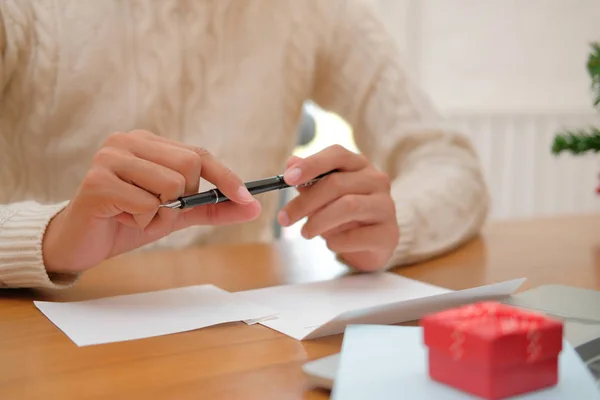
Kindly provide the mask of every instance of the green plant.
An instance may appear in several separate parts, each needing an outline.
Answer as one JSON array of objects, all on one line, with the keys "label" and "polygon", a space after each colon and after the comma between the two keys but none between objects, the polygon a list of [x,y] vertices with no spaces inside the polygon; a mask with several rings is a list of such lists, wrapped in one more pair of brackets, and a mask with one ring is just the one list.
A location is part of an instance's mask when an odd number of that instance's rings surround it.
[{"label": "green plant", "polygon": [[573,131],[567,131],[560,133],[555,136],[554,142],[552,147],[552,151],[554,154],[558,154],[564,151],[567,151],[573,154],[577,155],[589,152],[600,152],[600,129],[593,127],[586,130],[584,129]]},{"label": "green plant", "polygon": [[[594,127],[590,127],[586,129],[566,130],[556,133],[551,149],[553,154],[557,155],[563,152],[570,152],[571,154],[578,155],[590,152],[596,153],[600,152],[600,129]],[[587,61],[587,72],[591,79],[591,89],[593,93],[593,103],[595,108],[599,108],[600,104],[600,43],[591,43],[592,50]],[[596,191],[600,194],[600,185]]]}]

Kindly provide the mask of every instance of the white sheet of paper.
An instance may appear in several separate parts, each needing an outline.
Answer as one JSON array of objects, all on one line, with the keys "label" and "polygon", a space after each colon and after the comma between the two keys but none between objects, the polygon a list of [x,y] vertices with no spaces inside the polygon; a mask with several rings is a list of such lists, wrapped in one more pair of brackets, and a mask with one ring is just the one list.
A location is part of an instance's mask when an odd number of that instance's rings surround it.
[{"label": "white sheet of paper", "polygon": [[260,304],[269,305],[277,310],[277,316],[268,319],[245,321],[250,324],[258,322],[280,332],[300,340],[309,333],[306,327],[318,327],[339,315],[349,311],[382,304],[451,292],[447,289],[410,279],[388,272],[352,275],[330,280],[292,285],[285,285],[234,293],[245,300]]},{"label": "white sheet of paper", "polygon": [[332,280],[304,284],[279,286],[237,293],[234,294],[254,303],[269,305],[277,310],[277,315],[268,319],[247,321],[247,323],[259,323],[296,339],[303,340],[342,333],[348,324],[366,323],[393,324],[417,319],[426,313],[438,310],[446,306],[508,295],[515,291],[526,279],[520,279],[456,292],[403,277],[396,274],[384,273],[354,275]]},{"label": "white sheet of paper", "polygon": [[188,331],[224,323],[267,317],[276,313],[273,309],[246,301],[212,285],[199,285],[144,293],[75,302],[54,302],[34,301],[35,306],[77,345],[82,346],[140,339]]},{"label": "white sheet of paper", "polygon": [[[268,319],[272,321],[278,319],[287,321],[289,320],[302,326],[311,325],[319,325],[344,312],[389,302],[437,294],[451,292],[447,289],[410,279],[391,273],[384,272],[380,273],[350,275],[330,280],[306,283],[302,284],[277,286],[236,293],[245,300],[254,302],[258,304],[268,304],[277,309],[278,315]],[[250,320],[246,323],[266,322],[263,320]]]},{"label": "white sheet of paper", "polygon": [[[331,395],[332,400],[376,399],[380,400],[395,399],[443,400],[476,399],[476,397],[430,379],[428,372],[427,355],[422,336],[422,327],[383,326],[379,325],[352,325],[347,328],[344,335],[341,355]],[[511,397],[511,400],[523,399],[538,400],[579,399],[600,399],[600,394],[593,377],[572,346],[565,339],[559,361],[559,383],[556,387]]]},{"label": "white sheet of paper", "polygon": [[347,325],[354,324],[395,324],[419,319],[426,314],[461,305],[485,300],[506,297],[518,289],[526,279],[522,278],[504,282],[457,291],[421,297],[349,311],[337,316],[331,320],[317,328],[309,330],[303,339],[312,339],[335,334],[342,333]]}]

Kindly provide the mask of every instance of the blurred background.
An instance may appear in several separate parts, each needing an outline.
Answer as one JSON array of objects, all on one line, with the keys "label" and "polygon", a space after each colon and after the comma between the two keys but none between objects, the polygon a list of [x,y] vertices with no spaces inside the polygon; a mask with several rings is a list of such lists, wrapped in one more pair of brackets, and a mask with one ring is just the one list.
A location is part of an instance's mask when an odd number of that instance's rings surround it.
[{"label": "blurred background", "polygon": [[[559,130],[585,128],[600,123],[598,113],[593,107],[591,80],[586,69],[591,42],[600,40],[600,0],[370,0],[376,7],[405,57],[409,71],[428,95],[451,127],[459,129],[473,140],[479,154],[492,195],[491,219],[510,219],[600,211],[600,194],[595,193],[600,172],[600,158],[593,154],[574,156],[565,153],[559,156],[552,155],[551,148],[554,136]],[[295,154],[305,156],[336,143],[356,152],[351,129],[341,118],[308,102],[299,130],[299,144]],[[302,224],[297,224],[280,232],[285,237],[298,237]],[[292,190],[285,194],[293,197]]]}]

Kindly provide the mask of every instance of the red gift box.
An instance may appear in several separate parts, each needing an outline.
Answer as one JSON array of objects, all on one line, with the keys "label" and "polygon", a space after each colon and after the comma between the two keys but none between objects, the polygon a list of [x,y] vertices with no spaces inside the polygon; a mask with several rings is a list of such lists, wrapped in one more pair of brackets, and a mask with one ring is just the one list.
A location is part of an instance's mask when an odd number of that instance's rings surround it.
[{"label": "red gift box", "polygon": [[495,302],[483,302],[451,309],[426,316],[421,320],[425,344],[428,348],[429,374],[432,379],[485,399],[497,400],[553,386],[558,382],[558,357],[562,349],[563,323],[542,315]]}]

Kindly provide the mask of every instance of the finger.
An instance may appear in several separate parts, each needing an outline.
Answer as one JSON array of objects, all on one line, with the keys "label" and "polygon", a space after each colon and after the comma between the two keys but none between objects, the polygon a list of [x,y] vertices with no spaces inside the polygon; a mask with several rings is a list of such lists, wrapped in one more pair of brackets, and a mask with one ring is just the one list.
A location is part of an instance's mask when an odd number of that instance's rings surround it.
[{"label": "finger", "polygon": [[289,157],[287,162],[286,163],[286,169],[287,169],[292,165],[300,160],[302,160],[303,159],[297,156],[293,155]]},{"label": "finger", "polygon": [[216,159],[208,150],[198,147],[177,142],[159,136],[153,135],[152,139],[160,142],[169,144],[187,149],[195,153],[201,159],[201,177],[213,184],[226,196],[233,202],[244,204],[251,203],[256,201],[248,191],[240,177],[227,167]]},{"label": "finger", "polygon": [[[247,203],[255,201],[243,184],[242,180],[230,170],[218,161],[205,149],[171,140],[143,130],[126,133],[115,133],[107,141],[108,145],[127,149],[133,151],[137,150],[140,157],[145,159],[149,158],[157,163],[178,171],[187,168],[188,172],[182,173],[186,178],[186,192],[193,193],[198,192],[200,176],[214,184],[232,201],[242,203]],[[141,142],[154,142],[163,145],[160,151],[142,155],[139,153],[145,148]],[[178,161],[171,153],[172,147],[188,150],[195,155]],[[180,164],[173,165],[176,161]]]},{"label": "finger", "polygon": [[[156,237],[157,239],[174,231],[174,226],[177,220],[178,216],[177,214],[173,213],[169,216],[164,216],[156,215],[161,212],[160,209],[158,213],[154,212],[140,215],[132,215],[123,213],[114,218],[120,223],[126,226],[140,230],[141,230],[146,234],[151,234],[160,233]],[[145,221],[143,224],[137,221]]]},{"label": "finger", "polygon": [[358,271],[365,272],[372,272],[380,270],[386,266],[391,257],[391,253],[389,254],[381,252],[350,252],[341,254],[340,257],[345,263],[351,266]]},{"label": "finger", "polygon": [[156,216],[156,212],[149,212],[149,213],[138,215],[133,215],[125,213],[121,213],[114,218],[120,223],[126,226],[140,230],[146,233],[152,233],[156,231],[165,232],[167,233],[171,231],[161,227],[165,225],[164,220]]},{"label": "finger", "polygon": [[321,235],[325,240],[327,240],[331,237],[341,232],[348,230],[355,229],[361,226],[366,226],[356,221],[352,221],[338,226],[326,232]]},{"label": "finger", "polygon": [[279,213],[278,217],[279,223],[283,226],[291,225],[304,218],[313,214],[326,205],[347,194],[361,194],[365,195],[380,191],[384,191],[387,187],[387,182],[371,174],[361,172],[340,172],[329,175],[325,177],[287,203]]},{"label": "finger", "polygon": [[183,195],[186,183],[184,176],[177,172],[164,166],[127,153],[118,149],[104,148],[98,152],[96,158],[100,159],[100,163],[115,173],[115,175],[124,181],[132,184],[160,198],[163,202]]},{"label": "finger", "polygon": [[225,225],[250,221],[255,219],[260,215],[261,209],[261,205],[258,201],[246,204],[240,204],[229,202],[208,205],[191,209],[186,213],[181,213],[173,228],[174,230],[178,230],[197,225]]},{"label": "finger", "polygon": [[136,221],[137,226],[143,229],[149,224],[152,219],[154,213],[158,208],[160,201],[157,197],[140,188],[126,182],[118,178],[112,171],[102,168],[93,168],[88,174],[82,185],[82,195],[78,201],[85,202],[84,207],[94,210],[93,215],[99,218],[109,218],[125,213],[135,216],[148,215],[148,217]]},{"label": "finger", "polygon": [[369,225],[350,230],[345,230],[329,237],[327,240],[327,247],[332,251],[339,254],[346,262],[361,271],[372,271],[379,270],[387,264],[395,249],[399,238],[397,225],[388,223],[388,224]]},{"label": "finger", "polygon": [[[144,230],[147,233],[161,232],[168,233],[172,232],[180,214],[183,213],[179,210],[170,209],[164,208],[160,208],[155,214]],[[137,220],[137,215],[133,217]]]},{"label": "finger", "polygon": [[[162,203],[179,197],[184,194],[186,185],[186,178],[178,172],[161,165],[136,156],[117,148],[105,147],[98,152],[96,160],[115,173],[117,177],[124,181],[140,188],[159,198]],[[157,209],[159,207],[144,214],[133,215],[133,218],[139,226],[149,230],[160,229],[166,229],[171,226],[178,214],[178,210]],[[145,148],[143,144],[136,148]],[[159,219],[154,219],[158,212]]]},{"label": "finger", "polygon": [[381,224],[373,224],[357,227],[354,229],[347,229],[328,236],[327,240],[327,245],[330,250],[337,253],[350,253],[368,251],[375,251],[381,249],[389,248],[389,243],[386,242],[386,227]]},{"label": "finger", "polygon": [[386,209],[384,199],[376,195],[360,195],[352,194],[341,197],[318,211],[309,217],[306,223],[301,230],[302,236],[308,239],[321,235],[341,225],[354,221],[364,224],[371,224],[381,222],[390,214]]},{"label": "finger", "polygon": [[115,218],[118,222],[129,227],[134,228],[139,228],[138,224],[131,214],[126,213],[122,213],[118,214]]},{"label": "finger", "polygon": [[286,170],[284,174],[284,181],[290,185],[298,185],[306,182],[324,173],[337,169],[341,171],[356,171],[366,167],[369,163],[364,156],[350,151],[339,145],[334,145],[304,159],[295,160]]},{"label": "finger", "polygon": [[[184,189],[180,195],[188,195],[197,193],[199,189],[202,166],[202,159],[197,153],[187,148],[156,140],[140,140],[133,144],[129,149],[134,155],[142,159],[147,160],[160,165],[177,172],[184,177]],[[173,197],[166,200],[171,200],[176,199]]]}]

